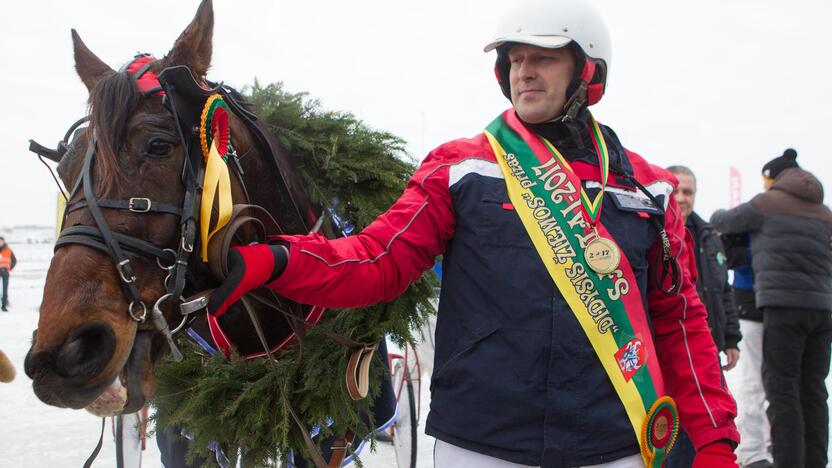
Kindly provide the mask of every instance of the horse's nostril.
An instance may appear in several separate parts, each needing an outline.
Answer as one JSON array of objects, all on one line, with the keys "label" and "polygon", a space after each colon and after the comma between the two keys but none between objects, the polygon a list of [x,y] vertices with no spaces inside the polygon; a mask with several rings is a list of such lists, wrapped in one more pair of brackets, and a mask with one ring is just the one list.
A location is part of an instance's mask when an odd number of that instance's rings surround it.
[{"label": "horse's nostril", "polygon": [[69,337],[58,353],[56,361],[57,372],[62,376],[67,378],[76,377],[89,377],[94,376],[101,372],[109,361],[114,350],[115,344],[114,334],[109,326],[98,323],[81,325],[73,330]]}]

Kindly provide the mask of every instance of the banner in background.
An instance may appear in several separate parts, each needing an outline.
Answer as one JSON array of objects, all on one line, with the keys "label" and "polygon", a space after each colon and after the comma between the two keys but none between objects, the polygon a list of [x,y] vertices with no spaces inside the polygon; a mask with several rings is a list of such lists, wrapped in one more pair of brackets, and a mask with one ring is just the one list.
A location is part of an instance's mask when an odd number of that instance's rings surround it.
[{"label": "banner in background", "polygon": [[741,185],[741,175],[739,171],[736,167],[731,166],[729,169],[729,208],[733,208],[741,203],[742,194]]}]

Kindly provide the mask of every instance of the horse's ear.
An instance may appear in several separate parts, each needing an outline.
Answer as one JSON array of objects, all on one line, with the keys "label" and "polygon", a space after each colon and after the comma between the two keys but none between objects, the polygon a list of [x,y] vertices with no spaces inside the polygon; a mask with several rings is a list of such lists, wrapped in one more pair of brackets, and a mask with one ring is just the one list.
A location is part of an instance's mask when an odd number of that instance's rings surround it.
[{"label": "horse's ear", "polygon": [[188,66],[196,77],[201,77],[205,76],[210,65],[212,52],[212,42],[214,15],[211,0],[203,0],[200,5],[193,20],[177,39],[173,47],[163,60],[163,67],[182,65]]},{"label": "horse's ear", "polygon": [[73,41],[74,54],[76,71],[88,90],[91,90],[100,79],[116,72],[90,51],[81,39],[76,30],[72,28],[71,32]]}]

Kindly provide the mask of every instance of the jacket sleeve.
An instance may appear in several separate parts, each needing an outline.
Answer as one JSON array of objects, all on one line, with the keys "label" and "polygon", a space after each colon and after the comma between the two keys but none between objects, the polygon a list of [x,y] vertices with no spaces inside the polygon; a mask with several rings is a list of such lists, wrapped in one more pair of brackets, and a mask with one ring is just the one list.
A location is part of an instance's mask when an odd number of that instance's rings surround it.
[{"label": "jacket sleeve", "polygon": [[717,210],[712,216],[710,222],[721,234],[736,234],[759,229],[763,219],[763,215],[748,202],[739,205],[729,210]]},{"label": "jacket sleeve", "polygon": [[728,279],[726,274],[722,295],[723,308],[726,317],[725,336],[725,349],[738,349],[738,344],[742,337],[738,320],[738,314],[736,306],[734,302],[731,285],[728,283]]},{"label": "jacket sleeve", "polygon": [[[739,442],[739,434],[733,422],[736,415],[736,405],[732,396],[724,385],[716,348],[707,323],[707,312],[697,294],[689,266],[692,262],[692,239],[687,235],[676,201],[671,196],[665,217],[665,229],[669,238],[675,262],[679,265],[681,286],[678,293],[664,294],[653,279],[648,287],[648,306],[654,333],[656,350],[667,389],[678,405],[681,423],[697,450],[709,443],[722,439]],[[648,252],[651,268],[656,269],[661,263],[661,243],[657,242]],[[663,290],[670,286],[671,278],[663,278]]]},{"label": "jacket sleeve", "polygon": [[16,265],[17,261],[16,257],[13,251],[11,253],[11,258],[10,271],[14,269]]},{"label": "jacket sleeve", "polygon": [[396,298],[426,270],[433,266],[435,257],[444,252],[446,241],[452,237],[455,225],[455,217],[449,193],[449,164],[443,160],[441,147],[430,154],[413,175],[399,199],[384,213],[357,235],[331,240],[317,234],[278,237],[289,246],[289,259],[286,268],[279,278],[267,286],[293,301],[332,308],[344,308],[361,307]]}]

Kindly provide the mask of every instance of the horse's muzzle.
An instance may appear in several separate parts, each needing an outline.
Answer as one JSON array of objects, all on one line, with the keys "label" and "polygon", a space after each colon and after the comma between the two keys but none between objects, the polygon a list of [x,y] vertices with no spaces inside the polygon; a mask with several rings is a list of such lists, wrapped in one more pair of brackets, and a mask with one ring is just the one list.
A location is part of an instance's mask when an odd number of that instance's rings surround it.
[{"label": "horse's muzzle", "polygon": [[59,407],[82,408],[94,400],[102,393],[109,383],[106,379],[101,380],[100,375],[105,369],[112,358],[116,347],[115,335],[110,327],[102,322],[95,322],[82,325],[72,330],[63,344],[56,349],[34,352],[30,349],[24,362],[25,373],[33,380],[33,387],[36,394],[45,403]]}]

